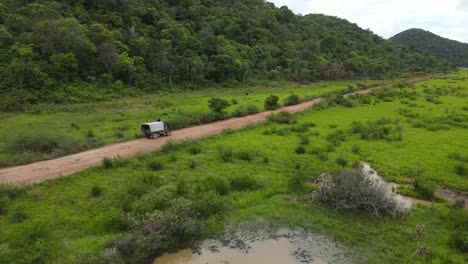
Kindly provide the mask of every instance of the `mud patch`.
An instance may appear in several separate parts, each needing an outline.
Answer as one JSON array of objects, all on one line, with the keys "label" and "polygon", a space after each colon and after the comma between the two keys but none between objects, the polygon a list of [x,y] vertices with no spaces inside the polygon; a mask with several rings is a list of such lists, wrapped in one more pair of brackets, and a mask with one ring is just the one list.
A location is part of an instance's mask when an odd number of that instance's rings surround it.
[{"label": "mud patch", "polygon": [[447,189],[440,189],[435,192],[437,196],[438,195],[441,196],[447,199],[448,203],[452,204],[453,205],[459,200],[463,200],[464,202],[464,209],[467,210],[468,210],[468,195],[467,193],[457,192]]},{"label": "mud patch", "polygon": [[350,250],[333,242],[329,237],[304,230],[292,230],[284,228],[272,229],[264,226],[260,229],[254,230],[241,228],[235,233],[228,232],[223,237],[204,241],[197,250],[186,250],[180,251],[174,254],[166,254],[156,259],[152,264],[181,264],[185,263],[198,264],[207,263],[254,264],[286,264],[309,263],[313,264],[330,263],[350,263]]}]

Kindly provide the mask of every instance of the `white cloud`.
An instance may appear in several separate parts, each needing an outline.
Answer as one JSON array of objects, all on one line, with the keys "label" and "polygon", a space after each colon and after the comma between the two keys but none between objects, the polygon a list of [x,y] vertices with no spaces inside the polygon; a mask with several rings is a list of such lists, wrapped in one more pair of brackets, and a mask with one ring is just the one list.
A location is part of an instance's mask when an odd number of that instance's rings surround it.
[{"label": "white cloud", "polygon": [[355,0],[351,1],[337,0],[267,0],[279,7],[285,5],[296,13],[305,15],[312,13],[320,13],[335,16],[346,19],[356,24],[365,29],[369,28],[378,35],[388,38],[404,30],[411,28],[421,28],[442,36],[468,43],[468,0],[446,0],[442,1],[438,0],[395,0],[391,1],[387,0]]}]

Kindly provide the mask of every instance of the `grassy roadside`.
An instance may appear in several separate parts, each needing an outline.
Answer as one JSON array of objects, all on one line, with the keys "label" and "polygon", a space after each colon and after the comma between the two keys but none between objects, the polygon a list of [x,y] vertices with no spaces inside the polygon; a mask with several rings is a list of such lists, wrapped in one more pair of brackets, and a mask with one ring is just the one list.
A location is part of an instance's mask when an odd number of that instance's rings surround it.
[{"label": "grassy roadside", "polygon": [[[352,88],[356,89],[362,86],[372,86],[380,83],[395,82],[395,80],[375,81],[361,80],[363,81],[340,81],[320,82],[306,85],[284,82],[273,82],[260,85],[247,85],[242,88],[235,88],[223,87],[181,91],[165,92],[134,98],[124,98],[113,101],[84,104],[62,105],[39,105],[32,108],[29,113],[0,113],[0,132],[3,136],[0,146],[0,167],[31,163],[35,161],[54,158],[107,144],[129,140],[140,136],[139,124],[160,118],[171,123],[174,129],[210,122],[218,118],[228,117],[237,110],[243,110],[250,106],[252,111],[263,111],[265,98],[272,94],[280,96],[280,105],[290,94],[295,94],[303,100],[321,96],[325,94]],[[228,101],[232,104],[226,109],[223,117],[217,116],[210,112],[208,106],[208,99],[218,97]]]},{"label": "grassy roadside", "polygon": [[[357,263],[466,263],[467,259],[465,241],[468,223],[467,211],[444,205],[414,208],[407,218],[374,217],[365,212],[338,211],[309,200],[310,193],[317,188],[309,184],[323,172],[355,167],[363,160],[369,161],[384,177],[409,184],[416,194],[422,195],[433,186],[439,185],[467,191],[467,175],[456,169],[460,166],[466,168],[466,148],[468,72],[460,73],[401,87],[348,98],[337,97],[310,110],[292,116],[284,114],[273,116],[269,122],[237,131],[226,131],[220,135],[195,142],[172,143],[165,145],[162,150],[128,159],[108,160],[103,166],[86,170],[70,177],[62,178],[23,188],[8,188],[2,191],[0,202],[0,262],[11,263],[47,262],[52,263],[97,263],[109,260],[137,262],[172,248],[183,247],[201,238],[215,234],[227,223],[237,223],[256,217],[263,217],[329,234],[336,240],[355,249]],[[149,223],[158,225],[158,229],[144,229]],[[416,179],[422,187],[416,188]]]}]

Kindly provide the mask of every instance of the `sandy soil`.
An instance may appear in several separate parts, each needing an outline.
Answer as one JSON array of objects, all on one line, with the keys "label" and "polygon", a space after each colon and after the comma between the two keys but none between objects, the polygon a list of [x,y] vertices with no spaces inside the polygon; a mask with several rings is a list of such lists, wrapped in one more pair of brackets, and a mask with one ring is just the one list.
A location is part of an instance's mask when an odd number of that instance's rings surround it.
[{"label": "sandy soil", "polygon": [[[103,158],[107,157],[112,158],[117,156],[124,157],[128,157],[137,154],[157,150],[168,140],[198,139],[207,137],[221,133],[225,129],[238,129],[248,125],[263,122],[270,114],[281,111],[296,112],[303,111],[322,101],[322,97],[301,104],[282,108],[277,110],[264,112],[249,116],[230,119],[199,126],[173,131],[171,137],[163,137],[156,139],[148,139],[144,138],[110,145],[95,149],[51,160],[43,161],[21,166],[0,169],[0,182],[9,183],[37,183],[43,181],[69,175],[91,167],[97,166],[101,164]],[[359,94],[370,93],[373,89],[388,88],[392,88],[392,83],[379,86],[349,94]],[[424,76],[406,80],[406,82],[416,82],[430,78],[432,76]]]}]

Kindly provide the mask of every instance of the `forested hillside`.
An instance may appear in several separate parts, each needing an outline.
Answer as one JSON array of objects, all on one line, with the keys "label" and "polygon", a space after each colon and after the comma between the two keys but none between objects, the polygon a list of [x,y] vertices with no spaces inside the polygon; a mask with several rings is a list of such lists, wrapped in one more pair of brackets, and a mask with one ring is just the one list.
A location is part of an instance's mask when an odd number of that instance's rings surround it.
[{"label": "forested hillside", "polygon": [[457,66],[464,67],[468,67],[468,44],[457,41],[444,38],[425,30],[419,29],[409,29],[398,34],[391,38],[390,40],[398,43],[412,46],[430,53]]},{"label": "forested hillside", "polygon": [[196,85],[218,82],[242,82],[253,79],[285,79],[295,81],[307,81],[364,77],[380,77],[393,75],[397,72],[434,71],[447,66],[434,57],[387,41],[376,35],[342,19],[321,15],[296,16],[286,7],[278,8],[262,0],[198,0],[60,0],[56,1],[0,0],[0,92],[2,96],[2,110],[7,111],[21,110],[23,104],[42,102],[77,102],[102,99],[111,94],[127,94],[131,86],[132,91],[152,91],[177,83]]}]

